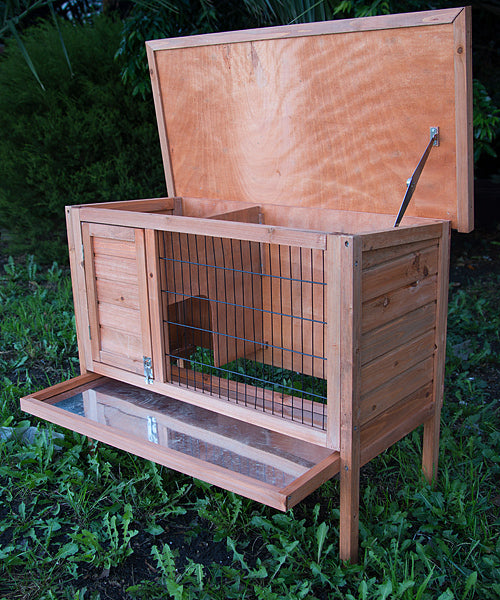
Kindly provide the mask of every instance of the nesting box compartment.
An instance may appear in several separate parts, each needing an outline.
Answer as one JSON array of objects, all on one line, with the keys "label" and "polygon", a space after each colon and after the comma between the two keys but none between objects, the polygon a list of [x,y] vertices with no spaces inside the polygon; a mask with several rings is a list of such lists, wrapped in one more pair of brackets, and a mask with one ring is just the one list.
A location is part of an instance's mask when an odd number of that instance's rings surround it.
[{"label": "nesting box compartment", "polygon": [[[469,232],[472,226],[471,104],[469,18],[466,8],[151,41],[147,45],[169,197],[67,207],[67,224],[82,376],[21,399],[25,411],[285,511],[337,473],[341,475],[341,558],[357,559],[359,467],[423,423],[423,471],[429,480],[436,476],[445,353],[450,226]],[[430,127],[439,127],[439,147],[427,150],[428,159],[419,182],[400,227],[393,227],[406,183],[428,143]]]}]

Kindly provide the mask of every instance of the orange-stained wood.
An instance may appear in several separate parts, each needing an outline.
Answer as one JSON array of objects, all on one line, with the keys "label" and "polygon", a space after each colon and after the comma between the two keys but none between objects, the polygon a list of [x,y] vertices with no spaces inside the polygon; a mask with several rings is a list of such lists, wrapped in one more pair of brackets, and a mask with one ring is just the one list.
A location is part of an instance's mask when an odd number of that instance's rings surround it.
[{"label": "orange-stained wood", "polygon": [[424,426],[422,467],[426,479],[430,482],[434,482],[437,477],[439,450],[440,416],[443,399],[446,352],[446,336],[448,305],[448,294],[450,247],[450,241],[451,231],[448,223],[443,223],[443,236],[440,242],[439,255],[439,266],[438,289],[435,339],[435,349],[433,376],[433,388],[432,392],[434,403],[434,413]]},{"label": "orange-stained wood", "polygon": [[90,342],[90,328],[87,301],[83,252],[83,245],[81,227],[79,216],[79,209],[76,207],[65,207],[71,275],[77,337],[80,368],[80,372],[83,374],[92,367],[92,354]]},{"label": "orange-stained wood", "polygon": [[330,479],[339,472],[340,466],[340,456],[339,452],[332,452],[332,454],[303,474],[281,491],[287,498],[286,505],[286,509],[291,508],[315,490],[322,484]]},{"label": "orange-stained wood", "polygon": [[340,311],[341,317],[339,342],[340,362],[340,559],[356,563],[358,555],[359,521],[359,480],[360,458],[360,406],[360,352],[361,330],[361,286],[362,256],[361,239],[356,236],[340,236],[340,262],[338,266],[342,274],[342,286],[339,292]]},{"label": "orange-stained wood", "polygon": [[308,207],[325,207],[396,215],[405,191],[405,182],[414,170],[427,143],[432,125],[440,127],[441,145],[432,150],[407,214],[448,219],[462,231],[469,230],[471,166],[469,124],[462,121],[468,109],[470,42],[463,32],[464,8],[443,12],[416,13],[393,19],[374,17],[338,22],[297,25],[250,32],[238,32],[147,43],[159,129],[169,193],[174,194]]},{"label": "orange-stained wood", "polygon": [[109,364],[140,375],[144,373],[143,357],[151,357],[152,351],[149,311],[149,302],[144,233],[142,229],[122,227],[97,223],[82,223],[85,270],[85,286],[87,298],[90,338],[90,344],[92,351],[92,370],[96,370],[99,363]]},{"label": "orange-stained wood", "polygon": [[152,354],[154,378],[160,382],[166,381],[169,377],[170,363],[165,360],[165,344],[168,343],[164,335],[164,327],[160,326],[163,320],[163,315],[161,303],[161,282],[159,272],[159,256],[158,233],[148,229],[145,233],[148,295],[150,312],[151,350]]},{"label": "orange-stained wood", "polygon": [[[82,376],[21,399],[23,410],[279,509],[287,510],[339,471],[340,475],[340,558],[354,562],[358,557],[359,467],[420,425],[424,425],[422,467],[428,481],[436,479],[445,356],[450,224],[463,232],[472,229],[472,108],[470,10],[461,8],[154,41],[146,44],[169,197],[66,208],[77,332]],[[241,357],[266,363],[285,369],[327,380],[327,405],[193,370],[193,352],[199,346],[213,350],[215,368]],[[195,439],[207,454],[218,449],[287,475],[274,484],[178,448]],[[430,126],[440,127],[440,146],[433,147],[401,228],[392,227],[409,178],[428,140]],[[136,386],[117,399],[95,389],[99,384],[115,385],[107,377]],[[54,404],[73,395],[82,392],[84,418]],[[317,460],[301,462],[298,447],[308,441]],[[152,358],[153,379],[145,381],[143,357]],[[242,437],[252,428],[261,428],[250,444]],[[147,429],[152,419],[157,427],[156,442]]]},{"label": "orange-stained wood", "polygon": [[405,397],[398,403],[368,423],[361,427],[361,464],[363,465],[367,463],[420,425],[427,422],[434,412],[434,404],[432,400],[432,383],[410,395]]},{"label": "orange-stained wood", "polygon": [[462,10],[454,21],[454,56],[455,80],[460,83],[455,89],[456,152],[457,156],[456,169],[458,200],[458,230],[464,232],[472,231],[474,224],[474,209],[473,202],[474,198],[473,119],[472,54],[470,50],[472,43],[472,33],[471,18],[472,10],[470,6]]}]

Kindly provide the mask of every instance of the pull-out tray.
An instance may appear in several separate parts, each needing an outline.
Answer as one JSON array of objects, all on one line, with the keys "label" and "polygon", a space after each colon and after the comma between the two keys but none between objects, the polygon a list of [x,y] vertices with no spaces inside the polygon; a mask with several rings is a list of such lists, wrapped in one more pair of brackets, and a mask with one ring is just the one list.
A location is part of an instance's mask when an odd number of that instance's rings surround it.
[{"label": "pull-out tray", "polygon": [[21,408],[27,412],[116,447],[245,496],[281,510],[290,508],[339,471],[340,459],[338,452],[195,406],[190,405],[176,399],[100,376],[89,373],[21,399]]}]

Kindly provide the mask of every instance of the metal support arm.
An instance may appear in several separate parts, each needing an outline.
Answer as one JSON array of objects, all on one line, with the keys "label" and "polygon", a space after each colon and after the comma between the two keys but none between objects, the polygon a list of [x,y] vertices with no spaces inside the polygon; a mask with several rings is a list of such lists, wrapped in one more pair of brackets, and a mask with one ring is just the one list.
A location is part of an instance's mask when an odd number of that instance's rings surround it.
[{"label": "metal support arm", "polygon": [[439,146],[439,127],[430,127],[430,140],[418,164],[411,177],[407,181],[407,189],[395,222],[393,227],[398,227],[402,219],[415,190],[419,179],[424,167],[431,150],[432,146]]}]

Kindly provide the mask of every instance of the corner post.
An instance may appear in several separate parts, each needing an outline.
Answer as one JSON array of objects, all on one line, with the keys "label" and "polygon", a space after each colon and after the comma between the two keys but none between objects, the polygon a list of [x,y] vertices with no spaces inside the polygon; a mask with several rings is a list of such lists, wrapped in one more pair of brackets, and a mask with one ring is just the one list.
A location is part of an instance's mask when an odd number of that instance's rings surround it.
[{"label": "corner post", "polygon": [[433,415],[424,425],[422,463],[423,474],[429,483],[435,482],[437,475],[439,451],[440,417],[443,400],[446,348],[446,335],[448,303],[449,266],[451,233],[450,222],[444,222],[439,245],[437,298],[436,317],[435,344],[433,383],[433,391],[434,411]]},{"label": "corner post", "polygon": [[343,281],[339,291],[341,321],[339,325],[340,402],[340,558],[355,563],[358,559],[359,517],[360,430],[359,418],[361,313],[361,288],[362,254],[361,239],[356,236],[338,236],[340,262],[338,266]]},{"label": "corner post", "polygon": [[65,210],[67,229],[68,243],[75,317],[80,367],[80,373],[83,375],[93,368],[90,334],[90,326],[87,307],[87,296],[83,248],[83,242],[81,226],[80,211],[79,206],[66,206]]}]

